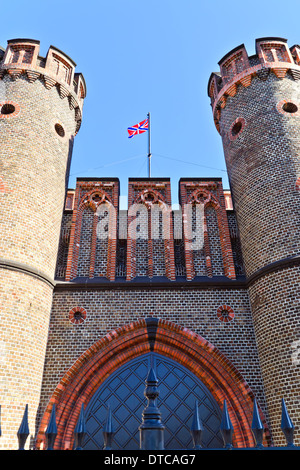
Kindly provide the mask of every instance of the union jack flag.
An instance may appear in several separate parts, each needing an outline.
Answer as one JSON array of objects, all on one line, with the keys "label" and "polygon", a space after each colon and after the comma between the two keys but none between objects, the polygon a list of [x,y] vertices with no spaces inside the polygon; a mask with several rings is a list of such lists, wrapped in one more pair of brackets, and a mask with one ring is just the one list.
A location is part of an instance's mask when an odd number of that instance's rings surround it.
[{"label": "union jack flag", "polygon": [[139,134],[146,132],[148,130],[149,120],[148,118],[135,125],[127,128],[129,136],[127,137],[130,138],[131,138],[136,135]]}]

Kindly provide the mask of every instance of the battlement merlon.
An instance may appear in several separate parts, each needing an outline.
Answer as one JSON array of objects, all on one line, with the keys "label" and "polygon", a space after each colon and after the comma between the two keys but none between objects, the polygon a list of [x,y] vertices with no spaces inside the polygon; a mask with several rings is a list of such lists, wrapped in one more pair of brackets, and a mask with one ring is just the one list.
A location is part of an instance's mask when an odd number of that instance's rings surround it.
[{"label": "battlement merlon", "polygon": [[0,53],[0,80],[7,74],[13,79],[17,79],[20,75],[25,74],[28,80],[32,82],[38,79],[43,80],[45,87],[49,89],[56,85],[61,98],[68,98],[71,109],[75,108],[76,114],[76,121],[78,121],[78,131],[80,126],[83,103],[86,93],[86,86],[84,78],[81,73],[75,73],[76,64],[70,57],[55,47],[51,45],[45,58],[39,56],[40,45],[40,41],[31,39],[12,39],[7,41],[7,47],[5,51],[1,48]]},{"label": "battlement merlon", "polygon": [[284,78],[289,73],[295,81],[300,79],[300,45],[295,45],[288,49],[287,40],[283,38],[274,37],[256,38],[256,54],[252,56],[248,56],[245,46],[241,44],[226,54],[219,62],[220,72],[213,72],[209,78],[208,87],[208,94],[211,100],[211,105],[213,109],[214,120],[217,128],[219,130],[218,123],[221,109],[225,107],[227,98],[235,96],[238,90],[238,86],[247,87],[251,85],[252,78],[256,76],[264,81],[271,71],[280,79]]}]

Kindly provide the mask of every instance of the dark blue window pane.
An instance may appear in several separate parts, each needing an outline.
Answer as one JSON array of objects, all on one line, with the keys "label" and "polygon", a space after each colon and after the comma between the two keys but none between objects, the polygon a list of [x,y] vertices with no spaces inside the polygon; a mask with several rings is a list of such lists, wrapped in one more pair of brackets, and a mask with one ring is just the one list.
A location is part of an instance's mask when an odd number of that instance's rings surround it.
[{"label": "dark blue window pane", "polygon": [[107,406],[110,405],[112,412],[115,434],[113,444],[114,449],[125,449],[132,450],[139,449],[139,433],[138,428],[142,420],[142,412],[147,403],[144,395],[145,381],[149,369],[151,365],[156,372],[160,394],[157,401],[162,417],[162,422],[166,426],[165,437],[165,449],[191,449],[193,445],[190,430],[196,399],[199,404],[199,411],[204,428],[202,443],[203,447],[212,448],[218,448],[223,447],[223,441],[219,429],[221,417],[221,412],[217,403],[212,395],[200,380],[188,370],[176,362],[159,354],[149,353],[126,363],[115,372],[101,385],[92,398],[86,409],[86,420],[87,434],[83,448],[89,450],[101,450],[104,444],[103,440],[102,429],[106,418]]}]

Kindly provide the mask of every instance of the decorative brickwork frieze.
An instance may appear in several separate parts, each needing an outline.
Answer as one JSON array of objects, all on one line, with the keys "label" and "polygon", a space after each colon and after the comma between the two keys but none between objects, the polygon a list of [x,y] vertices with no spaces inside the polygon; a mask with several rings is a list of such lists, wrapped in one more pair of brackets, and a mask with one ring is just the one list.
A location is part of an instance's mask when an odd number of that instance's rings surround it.
[{"label": "decorative brickwork frieze", "polygon": [[[66,198],[65,213],[73,214],[73,228],[70,235],[68,265],[64,269],[60,262],[60,273],[66,271],[66,281],[78,277],[108,277],[104,267],[104,263],[108,253],[116,252],[116,261],[108,264],[117,277],[125,277],[129,282],[138,277],[152,278],[165,277],[172,280],[183,276],[188,279],[192,279],[196,276],[227,276],[234,279],[234,274],[230,273],[231,252],[226,211],[233,209],[230,191],[224,192],[221,185],[218,190],[207,190],[207,182],[197,183],[191,192],[192,183],[188,182],[188,197],[182,198],[179,210],[173,211],[171,204],[171,191],[169,181],[153,182],[145,178],[137,181],[133,180],[129,181],[129,211],[119,211],[116,204],[117,221],[114,220],[113,226],[117,225],[116,236],[103,239],[97,235],[97,229],[100,219],[105,220],[97,208],[100,204],[105,214],[104,202],[111,204],[110,196],[99,195],[97,205],[93,199],[98,191],[88,196],[83,192],[79,202],[79,192],[68,191]],[[65,232],[70,229],[63,223],[59,252],[60,260],[66,251]],[[191,243],[190,238],[197,237],[196,244]],[[233,241],[238,246],[237,232]],[[185,189],[182,185],[180,193],[184,194]],[[205,207],[203,218],[201,211]],[[77,212],[80,207],[81,215]],[[112,275],[111,281],[116,277]],[[185,208],[184,199],[187,203]]]}]

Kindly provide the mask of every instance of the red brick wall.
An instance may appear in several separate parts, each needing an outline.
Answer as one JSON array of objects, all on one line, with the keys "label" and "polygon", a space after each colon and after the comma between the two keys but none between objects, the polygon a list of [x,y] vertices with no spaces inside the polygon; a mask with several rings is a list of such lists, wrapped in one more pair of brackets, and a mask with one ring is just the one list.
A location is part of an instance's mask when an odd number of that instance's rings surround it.
[{"label": "red brick wall", "polygon": [[[119,183],[99,181],[87,182],[78,181],[75,197],[73,191],[68,191],[62,228],[56,277],[67,280],[82,277],[113,279],[126,276],[127,281],[140,277],[159,277],[174,280],[181,276],[190,279],[200,276],[224,276],[235,279],[236,275],[235,270],[238,269],[238,275],[243,275],[243,263],[239,243],[239,236],[233,212],[227,209],[221,180],[216,179],[209,182],[202,179],[185,179],[180,182],[180,210],[172,211],[170,180],[141,179],[129,181],[129,207],[127,211],[119,211],[117,199]],[[94,217],[95,213],[90,205],[85,200],[87,194],[78,188],[96,189],[111,184],[114,188],[115,208],[117,221],[106,219],[110,223],[117,223],[117,233],[116,240],[101,240],[96,229],[100,219]],[[195,199],[199,191],[205,191],[209,187],[209,199],[204,205]],[[109,246],[114,247],[115,255],[111,252],[112,265],[108,258]],[[199,246],[190,242],[189,238],[197,235]],[[189,216],[191,222],[185,223]],[[200,209],[205,207],[203,214]],[[106,273],[111,270],[110,276]],[[226,195],[228,200],[230,193]]]}]

